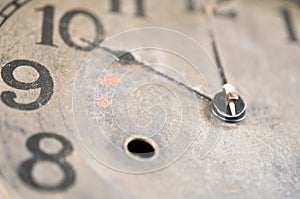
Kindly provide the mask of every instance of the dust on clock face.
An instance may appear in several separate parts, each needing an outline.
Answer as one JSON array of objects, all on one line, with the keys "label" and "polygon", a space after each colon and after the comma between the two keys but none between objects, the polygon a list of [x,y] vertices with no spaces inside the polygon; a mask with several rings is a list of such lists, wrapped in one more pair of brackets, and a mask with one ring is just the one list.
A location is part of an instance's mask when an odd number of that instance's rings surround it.
[{"label": "dust on clock face", "polygon": [[[166,198],[197,198],[201,197],[228,198],[234,195],[241,197],[267,197],[278,198],[299,196],[299,115],[300,107],[296,102],[299,97],[299,40],[300,28],[298,21],[300,13],[297,1],[217,1],[213,29],[228,80],[233,84],[247,102],[248,107],[247,120],[238,124],[225,124],[221,129],[222,137],[217,136],[212,141],[218,141],[209,155],[205,157],[200,153],[210,137],[206,128],[200,129],[191,146],[179,159],[170,166],[162,170],[142,175],[125,174],[106,167],[86,152],[78,136],[74,122],[72,103],[74,86],[82,61],[101,41],[115,34],[129,29],[150,26],[169,28],[182,32],[196,40],[213,56],[213,52],[208,32],[211,27],[203,10],[203,1],[134,1],[130,2],[111,0],[113,1],[48,1],[1,1],[0,27],[1,99],[1,147],[0,170],[5,189],[11,197],[21,196],[26,198],[47,197],[97,198],[101,195],[107,198],[131,198],[135,197],[152,198],[159,196]],[[204,78],[214,86],[208,88],[202,85],[200,80],[190,84],[211,96],[220,91],[221,86],[216,68]],[[193,98],[193,103],[187,99],[191,107],[198,105],[199,119],[214,127],[221,125],[216,121],[211,121],[209,117],[210,109],[206,102]],[[157,159],[141,162],[124,151],[119,158],[122,163],[152,165]],[[134,141],[146,141],[158,157],[162,157],[159,143],[163,141],[145,136]],[[122,138],[114,137],[114,144],[120,148],[132,141],[132,136]],[[170,97],[167,90],[141,87],[147,91],[151,90],[159,95]],[[105,152],[108,157],[116,158],[109,148]],[[111,50],[121,50],[127,47],[120,44]],[[99,100],[102,107],[106,105],[101,95]],[[143,72],[145,78],[158,78]],[[137,123],[144,124],[142,118],[136,118]],[[195,73],[186,72],[187,79]],[[101,87],[100,92],[108,88]],[[176,98],[169,99],[175,102]]]}]

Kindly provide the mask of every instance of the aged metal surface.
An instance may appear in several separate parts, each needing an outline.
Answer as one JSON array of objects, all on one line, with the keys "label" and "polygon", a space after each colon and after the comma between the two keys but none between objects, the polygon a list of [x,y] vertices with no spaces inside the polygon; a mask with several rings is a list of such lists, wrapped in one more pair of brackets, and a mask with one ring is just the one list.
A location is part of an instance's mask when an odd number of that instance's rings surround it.
[{"label": "aged metal surface", "polygon": [[[145,17],[136,17],[134,1],[122,1],[120,13],[111,12],[111,0],[61,0],[32,0],[20,7],[0,26],[0,63],[2,67],[14,60],[29,60],[37,62],[46,67],[53,80],[54,89],[50,100],[36,109],[28,111],[10,107],[0,100],[0,130],[1,150],[0,165],[3,197],[20,198],[190,198],[300,198],[300,106],[298,102],[300,97],[300,43],[289,39],[281,10],[287,8],[293,20],[293,31],[300,36],[300,8],[296,1],[285,1],[257,0],[241,1],[235,0],[219,3],[213,25],[209,24],[208,20],[197,2],[193,12],[187,11],[187,2],[178,0],[145,1]],[[77,126],[84,124],[74,108],[74,91],[76,102],[80,102],[80,93],[76,93],[76,85],[82,73],[81,68],[84,59],[90,56],[89,52],[71,47],[63,40],[59,27],[60,22],[65,14],[73,10],[86,10],[101,21],[104,30],[103,39],[129,29],[151,26],[169,28],[183,33],[200,43],[212,58],[213,54],[208,30],[213,27],[227,77],[247,103],[247,118],[240,124],[225,124],[210,117],[210,108],[207,103],[179,90],[176,86],[149,73],[135,65],[116,63],[116,67],[127,67],[128,71],[138,68],[144,81],[157,81],[173,89],[177,94],[181,92],[180,100],[185,103],[183,108],[197,114],[199,123],[193,123],[194,117],[181,119],[180,107],[170,91],[153,87],[145,90],[147,94],[141,94],[138,102],[151,107],[151,102],[155,102],[166,108],[166,113],[174,113],[165,122],[171,130],[181,121],[186,121],[185,130],[190,129],[196,130],[192,141],[179,132],[182,143],[177,140],[176,145],[158,154],[158,158],[147,161],[139,161],[128,156],[123,149],[125,140],[131,135],[118,136],[117,131],[108,128],[109,120],[107,115],[103,115],[100,125],[107,125],[105,134],[113,143],[99,138],[99,145],[90,145],[84,146],[83,142],[87,140],[95,144],[97,137],[93,137],[99,129],[88,126]],[[20,165],[35,156],[26,145],[31,136],[38,134],[54,133],[63,136],[73,147],[62,157],[49,161],[42,161],[35,163],[31,175],[38,184],[50,187],[67,178],[59,165],[67,163],[74,172],[73,180],[69,177],[66,188],[40,188],[21,178],[29,169]],[[204,77],[197,75],[193,68],[171,56],[169,62],[182,76],[190,81],[192,86],[212,96],[221,89],[217,70],[211,68],[200,72],[209,74]],[[87,47],[94,36],[94,23],[89,16],[78,15],[72,19],[69,28],[73,42]],[[53,6],[53,43],[56,46],[40,45],[44,6]],[[0,81],[0,92],[11,91],[16,93],[16,103],[29,103],[35,101],[40,93],[40,88],[27,90],[17,89],[5,82],[2,74]],[[158,119],[157,126],[165,114],[155,107],[148,112],[136,108],[134,99],[132,103],[134,121],[146,129],[149,119]],[[14,78],[22,82],[33,82],[41,76],[34,68],[24,66],[13,71]],[[49,137],[37,146],[46,152],[56,154],[66,143]],[[167,166],[156,171],[137,174],[133,171],[148,171],[160,164],[161,157],[172,157],[180,152],[178,159]],[[159,148],[177,136],[172,130],[153,138]],[[98,161],[102,154],[107,160],[116,161],[130,172],[118,171],[123,169]],[[126,95],[126,85],[134,85],[139,83],[140,79],[132,76],[133,81],[118,87],[120,94],[117,99],[122,99],[121,93]],[[117,118],[126,130],[134,128],[126,118]],[[99,79],[99,83],[104,82],[114,85],[115,78],[106,76],[106,79]],[[107,96],[103,95],[99,102],[103,109],[107,106]],[[202,155],[204,146],[213,146],[212,152]],[[1,9],[12,2],[7,0],[0,0]],[[150,57],[154,60],[165,59],[154,53]],[[162,96],[165,101],[158,98],[151,98],[150,91],[155,97]],[[214,134],[209,134],[211,128],[219,130]],[[110,88],[100,87],[99,92]],[[82,95],[83,101],[90,97]],[[93,118],[93,109],[88,116]],[[89,146],[95,150],[92,155]],[[127,48],[120,43],[119,48]],[[213,86],[208,88],[205,82]],[[85,128],[86,132],[77,132]],[[191,147],[185,147],[190,141]]]}]

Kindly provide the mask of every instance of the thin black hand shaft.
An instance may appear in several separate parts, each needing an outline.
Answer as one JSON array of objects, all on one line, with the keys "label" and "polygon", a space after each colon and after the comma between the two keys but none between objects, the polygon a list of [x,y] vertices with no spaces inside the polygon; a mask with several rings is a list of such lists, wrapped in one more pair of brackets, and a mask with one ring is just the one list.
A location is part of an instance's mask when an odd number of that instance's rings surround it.
[{"label": "thin black hand shaft", "polygon": [[113,54],[118,57],[120,62],[127,63],[127,64],[130,63],[138,64],[152,72],[180,86],[195,94],[197,97],[209,103],[211,102],[211,98],[208,96],[183,83],[179,81],[174,78],[167,75],[142,62],[137,61],[133,55],[129,52],[121,51],[114,51],[104,47],[101,47],[105,50]]},{"label": "thin black hand shaft", "polygon": [[140,62],[136,62],[151,71],[158,75],[167,79],[171,81],[193,93],[196,94],[197,97],[207,102],[211,102],[211,98],[204,94],[185,84],[184,83],[177,80],[172,77],[169,76],[157,70],[156,70],[152,67]]},{"label": "thin black hand shaft", "polygon": [[196,94],[197,97],[209,103],[211,102],[211,98],[208,96],[187,85],[182,82],[179,81],[174,78],[167,75],[142,62],[137,61],[133,55],[131,53],[123,51],[113,51],[109,49],[105,48],[103,48],[103,49],[112,53],[118,57],[120,62],[127,63],[133,63],[138,64],[152,72],[182,87],[195,94]]},{"label": "thin black hand shaft", "polygon": [[[199,99],[204,100],[204,101],[209,103],[211,102],[211,98],[208,96],[187,85],[182,82],[179,81],[174,78],[167,75],[142,62],[137,61],[133,55],[129,52],[123,51],[118,51],[112,50],[106,47],[100,46],[96,46],[95,44],[95,48],[100,48],[116,56],[119,60],[121,62],[126,64],[131,63],[139,64],[145,68],[151,71],[160,76],[165,78],[174,83],[182,87],[195,94]],[[81,40],[90,44],[92,44],[90,42],[82,38]]]},{"label": "thin black hand shaft", "polygon": [[223,67],[221,61],[220,56],[218,51],[214,34],[213,29],[214,31],[213,24],[213,20],[215,13],[215,7],[214,3],[208,2],[209,3],[205,5],[205,9],[209,26],[209,34],[211,39],[214,56],[215,60],[219,73],[221,79],[221,83],[222,85],[227,84],[227,79],[225,75]]},{"label": "thin black hand shaft", "polygon": [[228,83],[224,71],[220,58],[220,57],[216,44],[215,38],[213,33],[211,31],[210,34],[212,42],[213,52],[214,52],[214,56],[217,66],[221,80],[221,84],[223,85]]}]

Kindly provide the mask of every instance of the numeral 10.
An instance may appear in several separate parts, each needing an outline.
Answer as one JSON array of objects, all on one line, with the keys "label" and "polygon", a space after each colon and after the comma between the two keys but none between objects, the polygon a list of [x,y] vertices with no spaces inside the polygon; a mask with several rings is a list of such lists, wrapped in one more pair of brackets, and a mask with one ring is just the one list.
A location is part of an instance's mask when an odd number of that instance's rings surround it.
[{"label": "numeral 10", "polygon": [[[60,18],[59,29],[60,35],[64,42],[70,47],[77,49],[77,50],[88,51],[92,50],[93,48],[102,42],[104,33],[102,25],[97,17],[96,17],[92,14],[84,10],[71,10],[62,16],[61,20]],[[93,41],[87,46],[83,46],[74,42],[72,39],[69,29],[69,26],[72,19],[78,15],[83,15],[89,18],[93,23],[95,25],[96,35]],[[41,11],[43,12],[43,19],[42,32],[41,41],[36,44],[51,46],[56,47],[55,42],[54,44],[53,38],[54,16],[55,10],[53,6],[48,5],[44,7],[37,9],[38,12]]]}]

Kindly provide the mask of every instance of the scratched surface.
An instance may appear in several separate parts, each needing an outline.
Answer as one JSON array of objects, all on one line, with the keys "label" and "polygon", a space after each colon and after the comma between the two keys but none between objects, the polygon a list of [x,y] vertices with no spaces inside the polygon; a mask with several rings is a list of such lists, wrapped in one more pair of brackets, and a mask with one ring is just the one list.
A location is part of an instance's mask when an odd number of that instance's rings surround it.
[{"label": "scratched surface", "polygon": [[[300,198],[300,121],[299,117],[300,77],[300,47],[299,43],[289,41],[286,28],[280,11],[281,7],[288,8],[294,20],[293,27],[300,38],[300,8],[295,2],[263,0],[245,1],[232,0],[219,5],[213,26],[222,60],[228,80],[236,87],[247,104],[247,116],[244,122],[234,125],[224,125],[219,131],[221,136],[210,154],[204,157],[199,154],[209,135],[207,129],[211,126],[218,127],[219,123],[209,117],[210,112],[208,104],[200,100],[196,103],[199,116],[202,122],[192,144],[179,159],[167,167],[154,172],[139,174],[134,174],[118,171],[100,162],[86,149],[78,135],[74,117],[73,100],[75,83],[83,60],[89,53],[69,48],[61,38],[58,28],[59,19],[68,11],[81,8],[95,14],[102,21],[105,39],[115,34],[132,28],[152,26],[170,28],[184,33],[199,42],[207,51],[209,55],[213,57],[208,31],[210,25],[198,4],[194,4],[194,12],[187,12],[185,1],[146,1],[146,18],[135,17],[135,7],[131,1],[122,4],[122,14],[110,13],[110,1],[86,0],[88,1],[70,0],[59,1],[51,0],[44,1],[33,0],[14,13],[0,29],[0,61],[1,65],[16,59],[25,59],[34,60],[46,66],[54,80],[54,93],[50,101],[40,109],[29,111],[22,111],[10,108],[0,101],[0,120],[1,144],[0,171],[4,197],[19,198],[115,198],[274,198]],[[75,170],[76,182],[66,190],[54,192],[35,189],[21,180],[17,172],[20,164],[32,156],[25,146],[27,139],[38,132],[54,132],[67,138],[72,144],[74,149],[66,158]],[[106,135],[113,139],[114,145],[108,143],[98,152],[129,167],[139,168],[150,168],[157,163],[156,160],[140,163],[123,153],[115,153],[115,145],[122,149],[125,137],[120,137],[107,127]],[[42,13],[34,10],[47,5],[55,6],[54,30],[53,37],[57,48],[36,44],[41,38]],[[70,27],[74,41],[86,45],[80,38],[93,38],[93,25],[87,17],[77,17]],[[50,164],[46,163],[34,170],[34,177],[45,184],[56,183],[62,176],[60,169]],[[34,101],[40,93],[38,89],[23,91],[10,87],[0,77],[0,91],[15,91],[18,102],[26,103]],[[173,115],[172,121],[179,122],[176,101],[162,89],[146,88],[145,92],[151,91],[156,96],[165,96],[169,103],[161,101]],[[33,81],[39,76],[34,70],[25,67],[13,73],[20,81]],[[97,80],[100,85],[117,85],[119,76],[106,74]],[[138,115],[139,111],[132,100],[135,122],[141,125],[147,124],[147,115]],[[109,107],[110,94],[106,92],[98,96],[98,105],[104,109]],[[201,90],[209,92],[205,86],[196,85],[202,81],[193,76],[193,71],[187,71],[185,75]],[[45,151],[56,152],[58,144],[49,140],[41,145]],[[174,136],[171,131],[153,139],[158,143],[163,143]],[[163,113],[155,109],[150,118],[162,119]],[[115,64],[129,71],[140,66]],[[218,81],[217,72],[215,76],[203,77],[209,81]],[[152,100],[147,94],[144,101],[146,106]],[[1,8],[10,1],[0,0]],[[90,132],[99,130],[85,126]],[[236,13],[233,18],[228,13]],[[132,124],[128,124],[127,129],[132,128]],[[186,95],[184,102],[190,100]],[[150,80],[157,78],[149,75]],[[147,73],[140,71],[147,78]],[[171,125],[170,119],[167,124]]]}]

